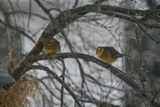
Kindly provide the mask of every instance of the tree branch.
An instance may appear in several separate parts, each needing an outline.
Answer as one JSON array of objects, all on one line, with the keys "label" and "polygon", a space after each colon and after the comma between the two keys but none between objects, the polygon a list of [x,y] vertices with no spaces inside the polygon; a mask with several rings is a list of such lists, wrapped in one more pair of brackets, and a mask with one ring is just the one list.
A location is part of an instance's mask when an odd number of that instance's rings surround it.
[{"label": "tree branch", "polygon": [[[62,31],[65,27],[79,18],[90,12],[102,13],[107,14],[107,12],[111,12],[116,13],[127,15],[134,16],[132,15],[138,16],[150,18],[149,15],[150,13],[154,14],[159,10],[136,10],[128,9],[120,7],[105,5],[97,5],[97,4],[102,2],[105,0],[100,0],[100,2],[96,2],[92,5],[88,5],[72,9],[67,10],[62,12],[55,18],[53,18],[51,14],[50,15],[49,10],[44,7],[39,0],[36,0],[37,3],[42,9],[48,15],[51,20],[51,21],[46,28],[40,37],[37,44],[36,44],[26,57],[21,61],[19,65],[21,65],[21,63],[26,62],[25,59],[30,56],[34,56],[38,54],[42,51],[43,46],[43,42],[44,42],[46,38],[55,36],[57,34]],[[12,74],[15,73],[13,70]],[[129,17],[128,19],[130,19]],[[57,23],[54,23],[55,22]]]},{"label": "tree branch", "polygon": [[49,73],[47,74],[50,74],[63,86],[69,93],[73,98],[79,107],[82,107],[76,96],[72,91],[64,82],[64,81],[59,78],[59,76],[58,76],[51,70],[47,67],[43,66],[33,65],[35,66],[30,66],[29,69],[38,69],[43,70],[47,72]]},{"label": "tree branch", "polygon": [[12,74],[12,75],[15,80],[17,80],[26,72],[27,72],[28,67],[29,67],[34,63],[41,60],[56,59],[74,58],[75,58],[75,56],[86,61],[95,63],[107,69],[109,69],[109,71],[110,71],[119,78],[127,84],[134,89],[139,90],[141,89],[139,85],[126,74],[124,73],[120,70],[111,65],[109,65],[94,57],[89,55],[78,53],[74,53],[74,55],[71,53],[60,53],[58,54],[52,55],[48,55],[44,54],[35,56],[33,57],[31,56],[25,59],[27,60],[16,67],[13,71],[13,72],[16,72]]}]

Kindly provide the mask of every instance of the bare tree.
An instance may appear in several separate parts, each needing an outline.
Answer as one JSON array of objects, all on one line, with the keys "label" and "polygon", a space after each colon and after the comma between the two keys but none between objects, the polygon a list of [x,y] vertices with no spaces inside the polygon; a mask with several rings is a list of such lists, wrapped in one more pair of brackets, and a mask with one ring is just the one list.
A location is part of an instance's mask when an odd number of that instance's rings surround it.
[{"label": "bare tree", "polygon": [[[36,80],[38,81],[37,86],[38,86],[39,96],[35,102],[34,101],[35,106],[50,107],[56,106],[67,107],[77,106],[80,107],[91,107],[95,106],[100,107],[115,107],[126,106],[131,107],[133,101],[140,106],[146,106],[146,103],[152,106],[159,107],[158,99],[159,93],[159,84],[153,80],[155,76],[147,74],[148,70],[152,74],[152,69],[148,69],[149,65],[157,66],[157,64],[151,63],[146,63],[145,57],[147,59],[154,57],[157,62],[160,58],[154,54],[150,50],[143,52],[141,51],[144,45],[142,42],[148,43],[149,42],[141,38],[147,38],[157,45],[156,51],[159,51],[158,46],[160,42],[159,35],[159,5],[153,5],[152,8],[145,9],[146,5],[142,5],[147,1],[142,2],[138,1],[137,2],[117,1],[111,1],[99,0],[94,2],[90,1],[77,0],[73,1],[50,1],[38,0],[25,2],[8,0],[4,3],[8,9],[4,8],[1,8],[4,18],[0,20],[1,25],[7,28],[19,33],[19,36],[13,34],[13,40],[4,36],[2,40],[8,40],[7,45],[11,47],[6,47],[3,49],[10,49],[2,56],[10,55],[11,52],[16,52],[17,56],[10,56],[9,59],[15,59],[15,62],[6,60],[7,64],[6,71],[10,71],[11,76],[17,81],[21,79],[26,73],[33,76],[34,73],[37,72]],[[109,46],[115,47],[115,48],[128,56],[111,65],[105,63],[98,59],[95,53],[98,46]],[[46,39],[54,36],[60,43],[61,47],[61,53],[53,54],[44,54],[43,50],[44,42]],[[23,41],[21,45],[16,41],[21,39]],[[12,22],[8,23],[8,18],[12,18]],[[9,34],[12,32],[7,30],[4,33]],[[124,30],[126,24],[131,25]],[[139,8],[132,8],[133,4]],[[152,82],[154,82],[154,86],[151,86]],[[125,9],[126,2],[128,6]],[[156,35],[152,35],[154,31]],[[15,63],[10,67],[11,63]],[[123,64],[123,61],[128,62]],[[16,39],[17,36],[20,39]],[[16,50],[17,47],[20,50]],[[134,98],[131,100],[134,94]]]}]

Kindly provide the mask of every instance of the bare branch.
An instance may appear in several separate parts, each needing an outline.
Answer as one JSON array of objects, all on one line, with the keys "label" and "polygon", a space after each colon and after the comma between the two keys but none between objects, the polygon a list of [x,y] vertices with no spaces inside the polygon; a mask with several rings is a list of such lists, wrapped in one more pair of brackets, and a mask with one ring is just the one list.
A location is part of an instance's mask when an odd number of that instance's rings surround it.
[{"label": "bare branch", "polygon": [[64,82],[64,81],[61,80],[59,76],[58,76],[51,70],[47,67],[43,66],[33,65],[35,66],[30,66],[29,70],[30,69],[38,69],[46,71],[54,77],[60,84],[64,86],[64,87],[70,94],[78,105],[80,107],[82,107],[76,96],[72,91]]},{"label": "bare branch", "polygon": [[[75,58],[75,55],[77,56],[77,57],[89,62],[89,61],[94,63],[98,64],[98,65],[110,70],[111,72],[127,84],[134,89],[138,91],[139,90],[141,89],[139,85],[126,74],[124,73],[120,70],[111,65],[109,65],[94,57],[89,55],[78,53],[74,53],[76,54],[74,55],[71,53],[58,53],[60,54],[50,55],[46,55],[46,54],[34,56],[35,57],[31,57],[33,56],[26,58],[25,62],[21,63],[21,65],[19,65],[13,70],[12,75],[15,80],[17,80],[26,72],[27,72],[28,67],[29,67],[34,63],[41,60],[54,59],[60,59],[71,58]],[[145,94],[144,96],[146,97]]]}]

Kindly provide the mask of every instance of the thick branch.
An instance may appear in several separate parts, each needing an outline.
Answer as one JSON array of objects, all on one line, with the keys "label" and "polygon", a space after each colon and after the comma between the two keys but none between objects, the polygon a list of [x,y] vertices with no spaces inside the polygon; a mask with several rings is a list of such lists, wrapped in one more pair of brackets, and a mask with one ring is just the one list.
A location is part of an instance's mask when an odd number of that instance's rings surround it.
[{"label": "thick branch", "polygon": [[[46,28],[42,34],[39,40],[38,39],[38,44],[36,45],[35,46],[32,50],[28,55],[34,55],[40,53],[42,49],[43,45],[43,43],[42,43],[45,39],[45,38],[49,37],[53,37],[54,36],[61,31],[67,26],[74,21],[90,12],[101,13],[107,14],[105,13],[109,12],[116,13],[125,15],[130,16],[132,16],[137,17],[135,16],[147,17],[148,19],[154,16],[158,10],[138,10],[128,9],[120,7],[105,5],[98,5],[94,4],[96,5],[87,5],[72,9],[67,10],[62,12],[55,18],[52,17],[46,9],[42,6],[42,10],[43,8],[44,12],[47,12],[50,19],[53,19],[53,22],[59,22],[59,25],[56,24],[51,22]],[[39,0],[35,0],[37,1]],[[108,15],[110,15],[109,13]]]},{"label": "thick branch", "polygon": [[[55,18],[52,17],[46,8],[41,5],[41,3],[37,0],[36,0],[37,2],[42,8],[45,13],[46,11],[51,20],[52,18],[51,22],[46,28],[39,39],[38,42],[25,58],[22,60],[18,66],[26,66],[26,64],[24,63],[28,62],[26,58],[28,57],[32,57],[38,54],[42,51],[43,46],[43,42],[46,38],[51,37],[52,37],[61,31],[68,25],[79,18],[90,12],[94,12],[101,13],[105,12],[106,15],[106,12],[118,12],[122,14],[131,15],[135,15],[144,16],[144,17],[150,13],[150,10],[133,10],[119,7],[104,5],[88,5],[80,7],[73,9],[68,10],[61,13]],[[12,71],[12,75],[16,78],[16,80],[21,76],[16,76],[16,74],[20,74],[21,73],[20,71],[24,68],[20,69],[17,67]],[[54,25],[55,20],[57,22],[59,22]],[[104,0],[100,0],[102,1]],[[53,23],[52,21],[53,19]],[[58,24],[60,25],[57,25]]]},{"label": "thick branch", "polygon": [[[27,63],[26,58],[30,56],[32,57],[40,53],[42,50],[44,44],[42,43],[44,42],[46,38],[55,36],[58,33],[64,28],[71,23],[84,15],[88,13],[86,12],[81,13],[81,15],[76,15],[76,17],[71,18],[71,17],[67,15],[68,11],[63,12],[59,14],[56,18],[53,18],[47,9],[43,6],[39,0],[36,0],[37,4],[41,7],[44,12],[47,12],[47,14],[51,20],[51,21],[46,28],[40,37],[37,43],[28,54],[27,56],[23,58],[23,60],[16,66],[22,66],[21,65],[25,66],[24,62],[25,63],[26,61]],[[18,67],[14,68],[17,69],[17,70],[14,70],[13,70],[11,74],[14,75],[19,74],[17,73],[22,73],[16,68]],[[97,1],[93,4],[99,4],[105,1],[106,0],[98,0],[98,3]],[[72,18],[69,20],[67,19]],[[53,23],[56,22],[55,24]],[[52,21],[53,20],[55,21]],[[66,21],[67,20],[69,21]],[[57,25],[58,24],[60,25]]]},{"label": "thick branch", "polygon": [[102,62],[102,61],[92,56],[84,54],[79,53],[75,53],[74,55],[71,53],[61,53],[53,55],[48,55],[42,54],[44,55],[39,55],[32,57],[33,56],[26,58],[26,62],[24,62],[20,65],[15,68],[14,71],[15,73],[11,75],[13,76],[15,80],[17,80],[26,72],[28,71],[26,69],[34,63],[41,60],[54,59],[60,59],[71,58],[75,58],[75,54],[76,56],[77,57],[83,59],[87,61],[89,61],[97,64],[107,69],[108,69],[115,75],[122,80],[127,84],[134,89],[139,90],[140,88],[137,83],[136,83],[127,75],[118,69],[112,66]]},{"label": "thick branch", "polygon": [[[53,37],[61,31],[67,26],[71,23],[78,19],[79,18],[87,14],[88,13],[87,11],[83,11],[79,6],[77,10],[79,11],[78,14],[74,12],[76,12],[76,9],[73,13],[70,11],[75,9],[70,9],[66,11],[61,12],[56,18],[53,18],[47,9],[41,4],[39,0],[36,0],[37,3],[42,9],[47,14],[51,20],[51,21],[43,32],[38,41],[38,42],[33,48],[27,56],[39,54],[42,50],[43,46],[43,42],[46,38],[51,37]],[[105,1],[106,0],[99,0],[94,3],[95,4],[99,4]],[[84,7],[83,5],[82,8]],[[55,22],[57,23],[54,23]]]}]

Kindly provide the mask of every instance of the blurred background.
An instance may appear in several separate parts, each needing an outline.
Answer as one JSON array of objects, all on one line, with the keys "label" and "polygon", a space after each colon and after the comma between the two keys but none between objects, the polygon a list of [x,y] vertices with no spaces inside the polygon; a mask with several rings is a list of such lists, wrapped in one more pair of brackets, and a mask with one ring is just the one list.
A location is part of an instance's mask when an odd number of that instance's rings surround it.
[{"label": "blurred background", "polygon": [[[64,36],[67,37],[74,52],[87,54],[98,58],[96,55],[96,48],[99,46],[112,46],[121,53],[128,55],[128,57],[124,57],[119,59],[112,65],[126,73],[130,76],[142,87],[143,91],[154,97],[155,96],[154,100],[158,102],[160,79],[160,43],[160,32],[159,28],[145,26],[143,25],[134,23],[123,19],[117,18],[114,16],[108,16],[103,14],[93,13],[89,13],[73,22],[64,29],[64,34],[59,33],[54,37],[60,42],[61,48],[61,52],[71,52]],[[60,77],[65,70],[65,82],[70,89],[72,90],[84,107],[148,107],[149,101],[140,96],[133,90],[119,79],[107,70],[101,67],[95,63],[89,62],[79,59],[80,63],[79,65],[76,60],[67,58],[62,61],[56,60],[46,60],[33,63],[36,65],[42,65],[48,67]],[[19,63],[21,59],[29,53],[46,27],[51,22],[47,14],[42,11],[41,7],[39,7],[35,1],[29,0],[1,0],[0,3],[0,66],[6,71],[11,72],[14,67]],[[63,93],[63,104],[61,104],[62,100],[62,85],[49,74],[42,70],[36,70],[32,69],[27,72],[27,74],[34,76],[38,82],[37,84],[38,88],[38,93],[36,100],[32,101],[32,98],[28,96],[30,101],[30,107],[72,107],[76,106],[74,99],[71,96],[64,88]],[[94,3],[92,0],[41,0],[41,2],[46,8],[51,10],[52,16],[55,17],[62,11]],[[160,3],[158,0],[106,0],[102,5],[109,5],[128,8],[126,9],[135,9],[144,10],[153,8]],[[81,78],[80,70],[84,70],[84,79]],[[98,104],[105,101],[108,105]],[[152,26],[151,19],[148,25]],[[40,53],[44,55],[44,52]]]}]

